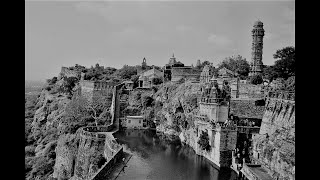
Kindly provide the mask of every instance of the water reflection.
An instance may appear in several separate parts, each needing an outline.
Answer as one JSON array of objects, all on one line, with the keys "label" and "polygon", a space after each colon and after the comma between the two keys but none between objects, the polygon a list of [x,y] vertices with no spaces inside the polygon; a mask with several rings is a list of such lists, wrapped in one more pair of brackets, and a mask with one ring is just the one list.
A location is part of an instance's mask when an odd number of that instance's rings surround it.
[{"label": "water reflection", "polygon": [[176,140],[172,141],[163,136],[158,136],[155,131],[145,130],[128,130],[119,132],[114,135],[119,143],[124,145],[124,149],[133,154],[125,169],[125,171],[121,173],[117,179],[124,180],[134,179],[141,180],[147,179],[154,180],[199,180],[197,179],[206,180],[232,180],[236,178],[235,174],[229,170],[225,170],[221,169],[220,172],[210,164],[210,162],[202,157],[196,155],[192,148],[182,144]]}]

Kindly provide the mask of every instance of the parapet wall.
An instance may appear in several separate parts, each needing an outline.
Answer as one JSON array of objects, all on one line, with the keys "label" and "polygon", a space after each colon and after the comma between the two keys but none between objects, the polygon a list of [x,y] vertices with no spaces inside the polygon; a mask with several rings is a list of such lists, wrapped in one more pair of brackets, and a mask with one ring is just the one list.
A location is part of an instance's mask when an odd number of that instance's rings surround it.
[{"label": "parapet wall", "polygon": [[281,91],[269,91],[267,94],[267,98],[271,98],[280,99],[286,100],[295,101],[295,92]]},{"label": "parapet wall", "polygon": [[239,93],[238,97],[241,99],[256,98],[263,98],[265,97],[263,88],[263,85],[255,85],[251,84],[239,83]]},{"label": "parapet wall", "polygon": [[79,78],[80,76],[80,72],[74,71],[76,70],[71,70],[67,67],[63,67],[62,66],[61,71],[59,75],[58,79],[60,79],[64,77],[69,77],[67,78],[71,77],[74,77]]},{"label": "parapet wall", "polygon": [[[287,100],[289,98],[268,98],[266,102],[266,109],[263,117],[261,126],[260,131],[258,135],[254,136],[253,141],[253,156],[262,164],[267,167],[270,175],[273,176],[273,179],[295,179],[295,101]],[[269,97],[275,97],[274,95]]]},{"label": "parapet wall", "polygon": [[81,80],[80,83],[81,95],[85,97],[90,101],[95,101],[97,97],[98,98],[101,98],[101,96],[112,98],[115,88],[116,87],[118,83],[108,82],[91,81]]},{"label": "parapet wall", "polygon": [[232,114],[241,118],[251,118],[262,119],[265,110],[265,106],[257,106],[254,99],[232,99],[230,102],[230,114]]},{"label": "parapet wall", "polygon": [[[116,143],[114,139],[110,130],[112,130],[112,125],[104,127],[100,126],[101,127],[84,127],[79,129],[80,139],[77,158],[75,165],[75,178],[80,180],[91,179],[97,175],[108,163],[112,163],[114,158],[122,149],[122,147]],[[103,162],[103,158],[105,163],[101,164]]]},{"label": "parapet wall", "polygon": [[266,134],[264,133],[272,134],[278,129],[285,128],[287,128],[291,129],[295,124],[295,101],[288,100],[284,98],[282,99],[268,98],[266,102],[266,107],[265,112],[262,119],[261,129],[260,130],[260,134]]},{"label": "parapet wall", "polygon": [[198,80],[200,77],[201,72],[202,71],[198,70],[188,67],[173,67],[171,71],[171,80],[172,82],[176,82],[180,80],[180,79],[193,80]]}]

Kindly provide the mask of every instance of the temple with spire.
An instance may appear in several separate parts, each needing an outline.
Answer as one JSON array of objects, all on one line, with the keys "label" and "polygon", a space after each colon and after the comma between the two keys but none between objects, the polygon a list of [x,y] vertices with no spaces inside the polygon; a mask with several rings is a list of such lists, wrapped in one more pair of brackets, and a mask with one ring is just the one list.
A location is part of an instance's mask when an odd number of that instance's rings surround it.
[{"label": "temple with spire", "polygon": [[188,80],[192,80],[197,81],[195,80],[199,79],[201,71],[195,70],[193,67],[189,66],[185,66],[184,64],[177,60],[173,53],[172,57],[169,58],[169,62],[163,67],[163,76],[165,81],[174,81],[174,82],[178,81],[182,79]]}]

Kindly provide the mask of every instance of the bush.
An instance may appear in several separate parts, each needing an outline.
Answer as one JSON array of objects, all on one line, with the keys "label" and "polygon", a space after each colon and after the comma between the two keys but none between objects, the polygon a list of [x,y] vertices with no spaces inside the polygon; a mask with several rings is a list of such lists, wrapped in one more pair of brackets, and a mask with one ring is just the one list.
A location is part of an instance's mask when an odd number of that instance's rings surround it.
[{"label": "bush", "polygon": [[153,78],[152,80],[152,84],[157,85],[163,83],[162,78]]},{"label": "bush", "polygon": [[35,154],[35,147],[33,146],[26,146],[25,149],[25,156],[34,156]]},{"label": "bush", "polygon": [[144,96],[140,99],[142,100],[142,104],[144,108],[152,106],[153,100],[153,98],[149,96]]},{"label": "bush", "polygon": [[203,150],[209,151],[210,149],[209,141],[209,137],[207,132],[202,132],[199,138],[198,143],[202,149]]},{"label": "bush", "polygon": [[251,84],[257,85],[258,84],[262,84],[263,83],[263,79],[261,75],[255,75],[251,77],[250,80]]},{"label": "bush", "polygon": [[177,82],[177,84],[181,84],[185,82],[185,80],[186,79],[182,78]]},{"label": "bush", "polygon": [[50,80],[49,85],[52,85],[56,83],[57,81],[57,77],[54,77]]}]

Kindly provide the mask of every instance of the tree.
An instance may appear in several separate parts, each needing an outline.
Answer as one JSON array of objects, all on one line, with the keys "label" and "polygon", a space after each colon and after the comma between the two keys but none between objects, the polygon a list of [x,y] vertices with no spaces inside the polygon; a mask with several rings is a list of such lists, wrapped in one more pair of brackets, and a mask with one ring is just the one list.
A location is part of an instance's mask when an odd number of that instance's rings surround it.
[{"label": "tree", "polygon": [[220,69],[224,67],[234,72],[238,73],[241,79],[245,79],[248,75],[250,69],[250,65],[249,64],[246,60],[246,59],[239,55],[236,56],[228,57],[223,60],[223,61],[218,64],[218,69]]},{"label": "tree", "polygon": [[276,72],[278,77],[282,78],[287,79],[291,76],[294,76],[295,74],[295,48],[291,46],[289,46],[276,51],[277,52],[273,55],[274,59],[278,59],[275,62],[274,69]]},{"label": "tree", "polygon": [[264,78],[269,80],[269,82],[270,82],[278,77],[278,75],[274,68],[274,66],[265,66],[263,69],[263,76]]},{"label": "tree", "polygon": [[137,74],[137,70],[136,67],[132,66],[125,65],[120,69],[119,69],[116,71],[114,72],[116,73],[112,74],[122,79],[130,79],[131,77],[132,76]]},{"label": "tree", "polygon": [[65,93],[69,93],[67,94],[72,95],[72,90],[75,86],[78,81],[78,78],[74,77],[64,77],[64,81],[63,82],[62,87],[60,87],[60,91],[64,92]]},{"label": "tree", "polygon": [[132,76],[131,77],[131,81],[133,81],[134,85],[133,83],[133,88],[135,88],[139,86],[138,82],[139,84],[139,75],[134,75]]},{"label": "tree", "polygon": [[158,77],[152,79],[152,84],[157,85],[163,83],[162,78],[156,78]]},{"label": "tree", "polygon": [[141,100],[142,102],[142,104],[144,108],[149,107],[151,106],[153,102],[153,98],[149,96],[142,96]]},{"label": "tree", "polygon": [[250,82],[255,85],[263,83],[263,79],[261,75],[255,75],[250,78]]},{"label": "tree", "polygon": [[198,143],[202,149],[203,150],[208,150],[206,151],[210,150],[209,139],[208,133],[203,131],[202,132],[199,138]]},{"label": "tree", "polygon": [[110,118],[109,107],[110,109],[111,103],[111,98],[107,96],[103,96],[102,94],[96,94],[94,98],[91,103],[88,99],[84,98],[86,97],[79,96],[72,99],[67,105],[65,111],[66,118],[71,120],[73,122],[77,122],[79,123],[87,119],[88,115],[89,116],[95,120],[96,127],[97,125],[98,127],[98,122],[104,119],[106,119]]}]

